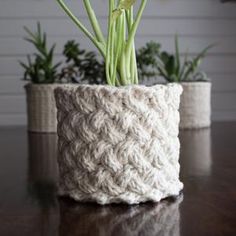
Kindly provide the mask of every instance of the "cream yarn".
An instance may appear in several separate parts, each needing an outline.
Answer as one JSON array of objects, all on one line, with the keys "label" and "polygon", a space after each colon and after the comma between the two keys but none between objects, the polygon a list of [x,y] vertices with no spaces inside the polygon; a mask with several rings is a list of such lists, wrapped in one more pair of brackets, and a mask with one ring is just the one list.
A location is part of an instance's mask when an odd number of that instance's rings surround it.
[{"label": "cream yarn", "polygon": [[27,111],[28,127],[28,131],[34,132],[51,133],[56,133],[57,122],[56,115],[56,106],[54,96],[54,89],[58,86],[55,84],[32,84],[30,83],[25,86],[27,98]]},{"label": "cream yarn", "polygon": [[27,104],[27,113],[28,127],[28,131],[32,132],[47,133],[57,133],[57,111],[55,102],[54,93],[55,88],[59,87],[70,86],[74,86],[73,84],[69,85],[70,84],[38,84],[28,83],[25,87],[26,92]]},{"label": "cream yarn", "polygon": [[181,97],[180,110],[180,128],[186,129],[199,128],[209,127],[211,124],[211,83],[209,82],[185,82],[181,84],[183,88],[183,93]]},{"label": "cream yarn", "polygon": [[178,135],[179,115],[178,111],[182,86],[175,84],[168,85],[157,85],[152,87],[138,86],[116,87],[96,85],[80,85],[76,87],[58,88],[55,91],[56,102],[58,110],[58,139],[59,153],[58,160],[60,173],[59,194],[69,196],[78,201],[94,201],[100,204],[117,203],[122,202],[133,204],[148,201],[158,201],[169,196],[178,195],[183,186],[179,179],[179,142]]}]

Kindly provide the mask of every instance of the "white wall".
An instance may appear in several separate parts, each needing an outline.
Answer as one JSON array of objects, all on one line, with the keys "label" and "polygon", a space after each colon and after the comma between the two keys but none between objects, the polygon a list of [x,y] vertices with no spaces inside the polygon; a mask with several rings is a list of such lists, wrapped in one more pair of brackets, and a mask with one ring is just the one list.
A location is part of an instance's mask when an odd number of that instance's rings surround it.
[{"label": "white wall", "polygon": [[[162,43],[164,49],[174,50],[173,40],[175,33],[179,34],[182,53],[188,48],[189,52],[194,55],[209,44],[213,43],[217,43],[216,47],[212,49],[202,66],[212,80],[213,84],[213,120],[236,120],[236,8],[236,4],[223,4],[218,0],[149,0],[143,19],[138,32],[137,41],[138,46],[142,45],[149,40],[156,40]],[[64,43],[69,39],[75,39],[87,48],[94,49],[92,45],[64,14],[56,3],[56,0],[0,0],[0,125],[21,124],[26,124],[25,105],[24,82],[19,79],[22,77],[22,70],[18,63],[18,60],[24,60],[26,53],[33,53],[33,48],[21,38],[25,35],[23,27],[25,25],[35,30],[37,20],[41,22],[43,28],[47,31],[50,42],[57,42],[57,59],[59,59],[61,50]],[[101,21],[104,29],[106,28],[106,9],[103,5],[109,0],[93,0],[92,2]],[[76,12],[81,13],[79,14],[86,24],[86,16],[82,9],[81,1],[66,0]]]}]

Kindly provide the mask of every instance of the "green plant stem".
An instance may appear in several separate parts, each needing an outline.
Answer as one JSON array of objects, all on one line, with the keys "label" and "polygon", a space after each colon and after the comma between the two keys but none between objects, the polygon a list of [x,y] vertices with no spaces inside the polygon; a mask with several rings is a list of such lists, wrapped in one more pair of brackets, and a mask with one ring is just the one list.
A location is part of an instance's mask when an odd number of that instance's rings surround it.
[{"label": "green plant stem", "polygon": [[[131,82],[135,84],[138,84],[138,79],[137,64],[136,57],[135,46],[134,39],[132,43],[131,59],[130,66],[131,80],[132,80]],[[133,23],[133,5],[128,12],[129,12],[129,16],[128,14],[129,19],[128,21],[129,31],[130,33]]]},{"label": "green plant stem", "polygon": [[113,78],[116,78],[116,69],[114,61],[115,59],[114,55],[115,49],[115,26],[116,22],[112,22],[111,38],[110,55],[110,72],[112,85],[115,85],[115,79]]},{"label": "green plant stem", "polygon": [[[133,83],[134,78],[134,74],[132,70],[133,64],[133,59],[131,54],[129,57],[127,55],[126,59],[127,73],[127,77],[130,81],[130,83]],[[128,34],[130,34],[131,30],[132,30],[133,20],[133,7],[132,5],[130,9],[125,11],[126,15],[125,13],[126,18]],[[132,41],[132,47],[134,42],[135,41]]]},{"label": "green plant stem", "polygon": [[121,16],[120,15],[121,25],[120,34],[121,36],[122,46],[120,58],[120,64],[119,68],[120,74],[121,83],[124,85],[130,84],[129,83],[129,81],[127,75],[126,59],[127,59],[125,54],[126,42],[126,25],[125,16],[123,12]]},{"label": "green plant stem", "polygon": [[130,31],[129,37],[127,42],[126,49],[126,54],[128,58],[130,57],[132,48],[133,41],[139,24],[145,7],[147,2],[147,0],[142,0],[141,4],[139,9],[135,20]]},{"label": "green plant stem", "polygon": [[[186,69],[186,65],[188,58],[188,49],[186,53],[186,55],[185,53],[182,69],[180,71],[178,81],[179,82],[183,81],[183,79],[185,76]],[[180,66],[181,68],[181,65]]]},{"label": "green plant stem", "polygon": [[137,67],[136,58],[133,54],[135,53],[134,50],[134,38],[139,24],[145,7],[147,2],[147,0],[142,0],[141,4],[140,6],[136,17],[134,21],[133,18],[133,10],[132,6],[127,15],[128,17],[129,35],[126,45],[125,51],[124,54],[126,54],[122,57],[126,58],[127,61],[126,66],[126,71],[130,74],[126,74],[130,80],[129,83],[138,83],[138,78],[137,69],[133,70],[131,69]]},{"label": "green plant stem", "polygon": [[[179,46],[178,37],[176,34],[175,39],[175,47],[176,61],[176,72],[175,72],[178,76],[180,73],[180,68],[181,66],[180,59]],[[177,82],[179,81],[174,81]]]},{"label": "green plant stem", "polygon": [[89,0],[83,0],[84,2],[85,7],[87,12],[92,26],[95,34],[98,41],[105,45],[106,43],[102,32],[96,16],[94,10],[93,10]]},{"label": "green plant stem", "polygon": [[[110,24],[111,29],[110,34],[111,32],[110,37],[110,52],[109,50],[110,56],[110,61],[109,65],[111,78],[112,85],[115,85],[115,81],[114,76],[116,79],[116,68],[114,64],[115,56],[114,57],[115,45],[115,35],[116,31],[115,33],[116,22],[111,19],[111,26]],[[112,9],[111,16],[112,14],[112,13],[115,7],[115,1],[113,0],[111,5]]]},{"label": "green plant stem", "polygon": [[106,75],[107,83],[110,85],[112,85],[111,77],[112,75],[110,73],[111,53],[111,48],[112,32],[112,14],[114,6],[114,2],[113,0],[109,0],[109,11],[108,28],[107,44],[106,53],[106,59],[105,63],[106,69]]},{"label": "green plant stem", "polygon": [[[120,35],[117,35],[114,40],[115,40],[115,42],[116,48],[115,46],[113,50],[114,56],[114,70],[112,76],[112,83],[114,84],[116,80],[117,76],[117,67],[120,54],[121,44]],[[115,27],[115,31],[118,32],[119,32],[120,26],[120,20],[116,21]]]},{"label": "green plant stem", "polygon": [[137,63],[136,58],[135,45],[133,45],[132,53],[131,57],[132,56],[131,71],[131,72],[133,75],[133,82],[134,84],[138,84],[139,80],[138,82],[138,78]]},{"label": "green plant stem", "polygon": [[96,40],[96,39],[78,19],[71,11],[64,2],[63,0],[57,0],[57,1],[61,7],[72,20],[86,35],[94,44],[98,49],[104,58],[105,58],[105,50],[104,45]]},{"label": "green plant stem", "polygon": [[98,49],[104,58],[105,60],[105,66],[106,80],[109,85],[116,85],[118,86],[138,83],[138,76],[136,56],[134,38],[145,7],[148,0],[141,0],[141,2],[136,16],[134,20],[133,7],[135,1],[131,0],[108,0],[109,4],[108,31],[107,39],[105,39],[95,13],[90,3],[90,0],[83,0],[84,6],[87,12],[94,34],[89,31],[71,11],[64,2],[66,0],[56,0],[66,13],[72,20],[93,43]]}]

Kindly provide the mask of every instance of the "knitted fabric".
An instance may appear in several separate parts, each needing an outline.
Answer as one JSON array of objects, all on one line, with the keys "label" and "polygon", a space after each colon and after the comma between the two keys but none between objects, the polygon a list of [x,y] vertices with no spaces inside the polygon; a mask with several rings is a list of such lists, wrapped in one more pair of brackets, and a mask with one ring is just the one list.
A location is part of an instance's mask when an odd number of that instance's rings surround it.
[{"label": "knitted fabric", "polygon": [[183,93],[181,97],[180,110],[180,128],[186,129],[197,128],[209,127],[211,124],[211,83],[207,82],[186,82],[181,84],[183,87]]},{"label": "knitted fabric", "polygon": [[94,201],[100,204],[116,203],[123,202],[130,204],[134,204],[147,201],[159,201],[163,198],[173,195],[178,195],[183,186],[179,179],[179,142],[178,135],[179,115],[178,111],[182,87],[176,84],[166,85],[157,85],[152,87],[134,86],[120,87],[79,85],[78,87],[58,88],[55,91],[56,102],[58,110],[58,142],[59,154],[58,158],[60,177],[59,194],[68,196],[79,201]]},{"label": "knitted fabric", "polygon": [[58,87],[62,87],[66,85],[63,84],[36,84],[28,83],[25,87],[27,98],[27,109],[28,127],[28,131],[34,132],[49,133],[57,133],[57,112],[54,95],[54,89]]},{"label": "knitted fabric", "polygon": [[47,133],[57,133],[57,112],[54,95],[54,89],[58,87],[64,87],[75,86],[72,84],[38,84],[28,83],[25,87],[26,92],[27,96],[27,111],[28,127],[28,131],[32,132]]}]

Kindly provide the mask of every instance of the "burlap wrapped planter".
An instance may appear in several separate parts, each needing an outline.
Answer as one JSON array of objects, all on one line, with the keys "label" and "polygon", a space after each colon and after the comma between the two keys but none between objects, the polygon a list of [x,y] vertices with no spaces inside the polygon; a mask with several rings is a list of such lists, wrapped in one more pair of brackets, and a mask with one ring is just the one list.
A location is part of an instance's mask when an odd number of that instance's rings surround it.
[{"label": "burlap wrapped planter", "polygon": [[68,196],[78,201],[92,201],[101,204],[117,203],[121,202],[132,204],[148,201],[158,201],[169,196],[178,195],[183,186],[179,179],[179,141],[178,137],[179,115],[178,111],[182,86],[175,84],[169,85],[157,85],[152,87],[134,86],[120,87],[80,85],[76,88],[56,88],[55,93],[58,115],[58,143],[59,153],[58,158],[60,179],[59,184],[59,194]]},{"label": "burlap wrapped planter", "polygon": [[183,93],[181,97],[180,110],[180,128],[187,129],[200,128],[209,127],[211,124],[211,83],[209,82],[184,82],[186,83],[181,83],[181,84],[183,88]]},{"label": "burlap wrapped planter", "polygon": [[28,131],[35,132],[52,133],[56,133],[57,129],[57,121],[56,116],[57,112],[54,95],[54,89],[60,86],[65,86],[62,84],[32,84],[30,83],[25,86],[27,98],[27,111],[28,127]]}]

